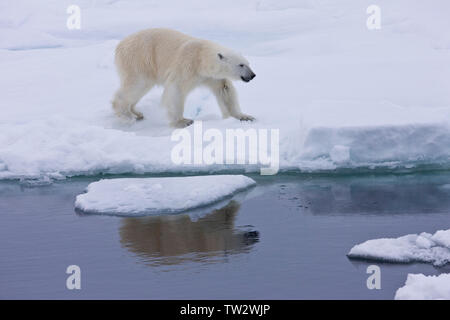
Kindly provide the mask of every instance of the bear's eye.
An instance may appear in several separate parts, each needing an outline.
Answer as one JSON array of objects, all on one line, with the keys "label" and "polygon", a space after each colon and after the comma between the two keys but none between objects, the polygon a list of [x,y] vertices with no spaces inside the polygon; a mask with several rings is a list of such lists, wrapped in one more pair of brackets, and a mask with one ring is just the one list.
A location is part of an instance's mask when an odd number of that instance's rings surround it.
[{"label": "bear's eye", "polygon": [[244,66],[244,64],[239,64],[239,67],[243,68]]}]

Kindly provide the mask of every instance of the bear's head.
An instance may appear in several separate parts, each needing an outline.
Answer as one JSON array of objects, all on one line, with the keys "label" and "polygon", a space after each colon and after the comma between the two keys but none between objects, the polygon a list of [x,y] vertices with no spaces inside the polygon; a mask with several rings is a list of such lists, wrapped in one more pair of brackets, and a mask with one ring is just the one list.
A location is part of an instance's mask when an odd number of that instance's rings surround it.
[{"label": "bear's head", "polygon": [[229,51],[227,52],[218,52],[217,57],[221,66],[221,71],[226,78],[237,80],[241,80],[245,82],[249,82],[251,80],[256,76],[250,67],[248,61],[242,56],[238,54]]},{"label": "bear's head", "polygon": [[241,80],[245,82],[249,82],[256,76],[250,67],[248,60],[241,55],[226,48],[216,45],[218,46],[208,46],[207,58],[204,62],[203,69],[207,73],[209,77],[220,79]]}]

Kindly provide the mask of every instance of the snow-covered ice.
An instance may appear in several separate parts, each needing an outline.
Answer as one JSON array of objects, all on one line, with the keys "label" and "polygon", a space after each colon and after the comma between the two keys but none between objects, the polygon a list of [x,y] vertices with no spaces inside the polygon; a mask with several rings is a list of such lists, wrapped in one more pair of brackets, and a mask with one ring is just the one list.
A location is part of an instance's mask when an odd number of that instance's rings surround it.
[{"label": "snow-covered ice", "polygon": [[426,276],[423,274],[408,274],[405,285],[397,290],[395,295],[395,299],[400,300],[450,300],[450,274],[441,274],[437,276]]},{"label": "snow-covered ice", "polygon": [[348,257],[355,258],[375,260],[389,262],[405,263],[418,262],[422,262],[431,263],[436,266],[441,266],[450,262],[450,229],[446,230],[440,230],[433,234],[424,232],[419,234],[412,234],[396,238],[388,238],[369,240],[353,247],[348,254]]},{"label": "snow-covered ice", "polygon": [[369,31],[366,26],[367,8],[373,1],[291,0],[208,1],[78,0],[81,11],[81,30],[70,30],[66,28],[67,8],[74,2],[66,0],[18,0],[0,3],[0,85],[2,92],[0,119],[0,179],[41,179],[107,173],[142,173],[259,171],[260,165],[212,165],[178,166],[171,161],[170,152],[175,143],[170,140],[172,131],[160,105],[161,88],[153,89],[136,107],[145,114],[142,122],[123,124],[113,116],[110,101],[119,84],[112,58],[114,49],[121,39],[135,31],[151,27],[166,27],[218,42],[241,52],[247,57],[258,76],[250,84],[236,83],[243,111],[258,118],[255,123],[241,123],[233,119],[222,120],[213,95],[203,89],[196,90],[187,99],[185,116],[202,121],[204,129],[251,128],[280,129],[280,170],[320,171],[351,170],[415,170],[423,168],[450,168],[450,32],[450,21],[446,14],[450,9],[450,2],[443,0],[422,2],[378,0],[382,15],[381,30]]},{"label": "snow-covered ice", "polygon": [[75,207],[85,212],[94,213],[131,215],[177,213],[209,205],[222,200],[238,192],[246,189],[254,185],[255,181],[243,175],[212,175],[208,176],[175,177],[153,178],[129,178],[105,179],[89,184],[87,192],[76,196]]}]

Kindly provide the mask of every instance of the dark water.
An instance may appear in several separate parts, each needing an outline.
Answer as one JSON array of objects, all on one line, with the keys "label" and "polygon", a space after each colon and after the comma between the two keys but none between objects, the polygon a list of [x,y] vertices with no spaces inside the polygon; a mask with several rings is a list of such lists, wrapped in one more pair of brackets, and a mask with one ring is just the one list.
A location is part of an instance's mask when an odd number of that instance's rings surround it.
[{"label": "dark water", "polygon": [[[202,218],[193,220],[187,215],[135,218],[76,214],[73,205],[75,196],[83,191],[89,182],[96,180],[78,178],[39,187],[27,187],[15,182],[0,182],[0,299],[29,298],[33,299],[60,298],[213,299],[392,299],[397,288],[403,285],[408,273],[437,274],[450,271],[450,267],[436,268],[427,264],[388,264],[349,260],[345,255],[353,245],[369,239],[384,237],[396,237],[410,233],[429,232],[450,228],[450,173],[430,174],[340,177],[279,176],[267,178],[252,176],[259,184],[246,195],[245,200],[233,200]],[[381,267],[381,290],[368,290],[366,286],[366,267],[374,263]],[[66,267],[75,264],[81,267],[81,290],[66,290]]]}]

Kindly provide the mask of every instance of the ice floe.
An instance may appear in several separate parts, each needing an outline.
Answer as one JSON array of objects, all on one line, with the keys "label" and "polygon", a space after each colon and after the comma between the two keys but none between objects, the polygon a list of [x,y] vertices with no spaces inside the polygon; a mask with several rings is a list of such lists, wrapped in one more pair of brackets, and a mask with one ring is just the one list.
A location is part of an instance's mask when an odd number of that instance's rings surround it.
[{"label": "ice floe", "polygon": [[366,241],[353,247],[348,254],[348,257],[398,263],[407,263],[418,262],[431,263],[436,266],[441,266],[450,262],[450,229],[446,230],[440,230],[433,234],[424,232],[419,234],[411,234],[396,238],[385,238]]},{"label": "ice floe", "polygon": [[[0,86],[2,90],[2,106],[0,116],[0,179],[40,180],[107,173],[138,174],[200,172],[204,173],[259,172],[262,164],[250,165],[204,164],[187,167],[175,164],[169,159],[174,145],[164,110],[160,108],[161,88],[155,88],[138,103],[137,109],[144,113],[144,121],[127,124],[119,123],[113,115],[110,101],[119,84],[113,60],[115,46],[124,37],[138,30],[163,26],[215,41],[243,53],[249,60],[258,77],[249,84],[235,82],[243,111],[256,116],[257,122],[243,124],[234,119],[222,119],[214,96],[206,89],[197,89],[186,98],[185,116],[203,122],[204,130],[215,129],[223,134],[228,129],[279,129],[279,171],[350,171],[444,169],[450,168],[450,81],[449,34],[441,31],[450,29],[450,21],[445,13],[450,9],[450,2],[433,0],[434,5],[404,0],[381,0],[376,4],[383,8],[383,27],[375,32],[367,30],[365,22],[367,4],[351,1],[272,0],[225,1],[212,5],[207,0],[132,1],[78,0],[82,15],[81,30],[70,30],[65,26],[71,1],[43,0],[23,0],[0,4]],[[236,153],[234,163],[243,156]]]},{"label": "ice floe", "polygon": [[400,300],[446,300],[450,299],[450,274],[444,274],[446,273],[436,276],[432,275],[428,276],[421,274],[408,274],[405,285],[397,290],[395,295],[395,299]]},{"label": "ice floe", "polygon": [[208,176],[175,177],[153,178],[128,178],[106,179],[91,183],[87,188],[87,192],[76,196],[75,207],[81,211],[91,213],[127,215],[166,214],[178,213],[206,206],[225,199],[230,196],[254,185],[255,181],[248,177],[241,175],[212,175]]}]

